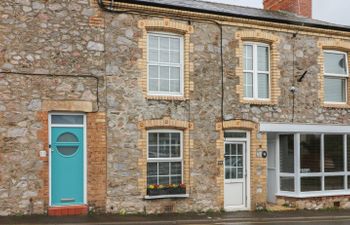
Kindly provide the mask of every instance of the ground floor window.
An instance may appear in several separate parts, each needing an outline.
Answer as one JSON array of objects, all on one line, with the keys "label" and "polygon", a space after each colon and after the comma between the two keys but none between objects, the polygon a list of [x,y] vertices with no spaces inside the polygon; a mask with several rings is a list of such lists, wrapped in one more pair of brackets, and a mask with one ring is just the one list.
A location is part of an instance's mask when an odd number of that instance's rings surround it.
[{"label": "ground floor window", "polygon": [[183,172],[183,159],[182,152],[183,146],[182,135],[183,137],[182,131],[172,130],[152,130],[148,132],[148,148],[147,171],[147,178],[148,192],[156,194],[175,194],[180,191],[184,188],[182,170]]},{"label": "ground floor window", "polygon": [[278,148],[278,161],[279,167],[278,180],[280,193],[290,193],[300,195],[314,195],[350,192],[350,134],[329,134],[325,133],[317,134],[311,134],[298,133],[294,134],[280,134]]}]

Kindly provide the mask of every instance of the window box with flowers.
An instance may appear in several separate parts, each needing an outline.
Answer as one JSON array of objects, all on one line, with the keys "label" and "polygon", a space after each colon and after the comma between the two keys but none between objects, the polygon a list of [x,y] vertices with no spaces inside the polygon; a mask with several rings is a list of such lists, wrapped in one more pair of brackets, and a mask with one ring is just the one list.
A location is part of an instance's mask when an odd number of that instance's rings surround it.
[{"label": "window box with flowers", "polygon": [[187,194],[186,193],[186,188],[185,184],[174,184],[164,185],[160,185],[154,184],[156,185],[149,185],[147,188],[147,195],[150,196],[169,195]]}]

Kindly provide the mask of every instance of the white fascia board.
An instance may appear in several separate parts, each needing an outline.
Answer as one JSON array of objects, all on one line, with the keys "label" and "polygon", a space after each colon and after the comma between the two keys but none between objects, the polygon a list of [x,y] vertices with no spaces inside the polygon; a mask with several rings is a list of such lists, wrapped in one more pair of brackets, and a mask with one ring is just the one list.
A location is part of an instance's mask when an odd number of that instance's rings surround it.
[{"label": "white fascia board", "polygon": [[264,123],[260,123],[259,130],[261,132],[269,132],[290,133],[341,133],[350,133],[350,126],[348,125],[335,125],[313,124],[296,124],[274,123],[266,123],[262,122]]}]

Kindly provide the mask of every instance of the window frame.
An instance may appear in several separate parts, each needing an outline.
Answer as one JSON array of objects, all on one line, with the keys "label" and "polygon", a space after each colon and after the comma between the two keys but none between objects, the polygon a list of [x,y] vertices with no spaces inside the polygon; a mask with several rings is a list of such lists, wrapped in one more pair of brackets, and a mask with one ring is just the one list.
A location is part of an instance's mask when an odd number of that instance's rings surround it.
[{"label": "window frame", "polygon": [[[243,44],[243,57],[242,55],[243,60],[242,64],[243,74],[243,100],[248,100],[271,101],[271,48],[270,44],[259,42],[244,41]],[[268,51],[268,71],[259,71],[258,68],[258,52],[257,50],[259,46],[263,47],[267,47]],[[258,74],[267,74],[269,79],[268,82],[268,98],[259,98],[258,95]],[[249,45],[253,47],[253,70],[246,70],[244,64],[245,66],[245,46],[246,46]],[[245,73],[251,73],[254,75],[252,76],[253,82],[253,97],[246,97],[245,94],[245,86],[246,88],[245,81]]]},{"label": "window frame", "polygon": [[[184,166],[183,147],[184,146],[183,139],[183,132],[182,130],[170,129],[149,129],[151,130],[147,130],[146,144],[147,150],[147,161],[146,166],[147,168],[148,163],[152,163],[169,162],[169,163],[174,162],[181,162],[181,183],[183,183],[184,179]],[[172,158],[173,157],[165,158],[149,158],[149,134],[151,133],[179,133],[180,135],[180,157],[176,157]],[[148,180],[148,172],[146,168],[146,181]],[[159,174],[157,174],[157,183],[159,183]],[[168,169],[171,170],[171,168]],[[168,175],[171,176],[171,174]],[[158,167],[157,170],[158,172]]]},{"label": "window frame", "polygon": [[[324,60],[323,65],[324,71],[323,77],[324,87],[323,89],[324,93],[324,103],[327,104],[347,104],[348,100],[348,90],[349,70],[348,58],[348,54],[347,52],[332,50],[323,50],[323,55],[326,53],[330,53],[343,55],[345,56],[346,70],[346,74],[342,74],[326,73],[326,70],[325,66],[326,60],[324,56]],[[345,98],[343,102],[331,101],[326,101],[325,96],[325,85],[326,87],[325,79],[341,79],[345,80]]]},{"label": "window frame", "polygon": [[[146,60],[147,78],[147,95],[152,96],[164,96],[183,97],[184,95],[184,70],[185,66],[184,51],[184,39],[183,35],[178,34],[174,33],[163,32],[149,31],[147,34],[146,46],[147,52]],[[172,63],[170,62],[166,63],[162,63],[158,61],[157,63],[153,62],[150,61],[149,56],[149,49],[150,51],[149,44],[149,38],[153,35],[158,37],[173,38],[179,38],[180,42],[180,63]],[[150,91],[150,80],[149,67],[150,65],[159,66],[173,66],[180,67],[180,92]],[[158,44],[158,50],[160,49]],[[160,57],[158,52],[158,58]]]},{"label": "window frame", "polygon": [[[350,133],[334,133],[328,132],[320,133],[301,132],[297,133],[280,133],[277,135],[276,162],[277,174],[276,172],[277,196],[296,197],[317,197],[339,195],[350,195],[350,188],[348,184],[348,180],[350,175],[347,158],[348,154],[347,143],[347,139],[350,135]],[[301,173],[300,150],[300,135],[316,135],[314,134],[321,135],[320,142],[320,163],[321,171],[317,172]],[[343,135],[343,157],[344,166],[343,171],[335,172],[325,172],[325,160],[324,135]],[[280,135],[284,135],[287,134],[294,135],[294,173],[280,173]],[[321,190],[317,191],[301,192],[301,179],[305,177],[321,177]],[[344,180],[344,184],[343,189],[335,190],[325,190],[325,177],[335,177],[337,176],[342,176]],[[286,191],[281,191],[280,181],[281,177],[294,177],[294,192]]]}]

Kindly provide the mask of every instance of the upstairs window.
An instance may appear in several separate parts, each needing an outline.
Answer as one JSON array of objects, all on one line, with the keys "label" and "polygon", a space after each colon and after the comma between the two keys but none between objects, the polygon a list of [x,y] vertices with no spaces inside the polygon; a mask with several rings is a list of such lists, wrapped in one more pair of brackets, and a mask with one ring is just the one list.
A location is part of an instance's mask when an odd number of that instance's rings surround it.
[{"label": "upstairs window", "polygon": [[171,96],[183,96],[183,90],[183,37],[179,36],[160,33],[148,33],[148,64],[147,62],[148,70],[148,94],[152,95]]},{"label": "upstairs window", "polygon": [[269,100],[270,96],[270,62],[269,58],[270,54],[270,50],[269,45],[260,43],[244,43],[244,58],[243,62],[244,82],[244,98],[248,99]]},{"label": "upstairs window", "polygon": [[324,69],[325,73],[324,76],[324,98],[326,103],[347,103],[347,89],[348,71],[348,67],[347,54],[343,52],[331,51],[324,51]]}]

